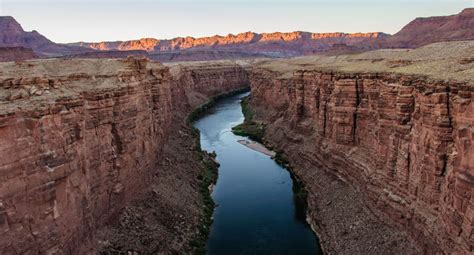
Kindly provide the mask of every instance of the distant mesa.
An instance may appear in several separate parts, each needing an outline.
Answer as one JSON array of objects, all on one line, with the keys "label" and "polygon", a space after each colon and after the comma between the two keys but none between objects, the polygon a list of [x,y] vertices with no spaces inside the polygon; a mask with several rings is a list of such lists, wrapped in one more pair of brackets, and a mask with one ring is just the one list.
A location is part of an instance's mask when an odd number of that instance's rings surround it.
[{"label": "distant mesa", "polygon": [[212,60],[221,59],[267,57],[288,57],[317,54],[337,55],[386,48],[415,48],[436,42],[459,40],[474,40],[474,8],[467,8],[458,14],[449,16],[417,18],[408,24],[400,31],[393,36],[382,32],[360,33],[313,33],[300,31],[292,32],[257,33],[253,32],[196,38],[190,37],[180,37],[162,40],[153,38],[145,38],[137,40],[100,42],[81,42],[66,44],[58,44],[51,41],[36,31],[25,32],[19,23],[12,17],[8,16],[0,17],[0,47],[4,47],[2,53],[6,57],[0,57],[0,61],[10,61],[5,59],[10,59],[21,51],[23,55],[19,55],[18,59],[24,59],[28,54],[20,49],[11,49],[13,52],[7,57],[8,47],[20,47],[32,50],[36,57],[98,58],[123,58],[131,55],[136,56],[145,56],[151,59],[165,62],[170,61]]},{"label": "distant mesa", "polygon": [[241,33],[236,35],[232,34],[225,36],[218,35],[210,37],[195,38],[191,37],[180,37],[168,40],[161,40],[150,38],[146,38],[138,40],[91,43],[84,42],[74,43],[69,45],[89,48],[97,50],[145,50],[149,52],[165,52],[182,50],[197,49],[229,50],[264,54],[268,56],[272,56],[279,57],[311,54],[325,51],[331,48],[335,44],[357,45],[357,47],[368,49],[372,48],[376,39],[388,37],[389,35],[381,32],[365,33],[314,33],[297,31],[285,33],[279,32],[258,34],[260,33],[249,32]]},{"label": "distant mesa", "polygon": [[98,50],[144,50],[150,52],[162,52],[195,49],[231,49],[235,51],[258,53],[274,57],[280,57],[326,53],[363,51],[384,48],[415,48],[437,42],[459,40],[474,40],[474,8],[468,8],[456,15],[424,18],[417,18],[408,24],[400,31],[392,36],[383,32],[361,33],[313,33],[300,31],[285,33],[280,32],[270,33],[262,33],[246,32],[235,35],[204,37],[200,38],[186,37],[180,37],[168,40],[162,40],[150,38],[128,41],[100,42],[96,43],[81,42],[68,45],[83,47]]}]

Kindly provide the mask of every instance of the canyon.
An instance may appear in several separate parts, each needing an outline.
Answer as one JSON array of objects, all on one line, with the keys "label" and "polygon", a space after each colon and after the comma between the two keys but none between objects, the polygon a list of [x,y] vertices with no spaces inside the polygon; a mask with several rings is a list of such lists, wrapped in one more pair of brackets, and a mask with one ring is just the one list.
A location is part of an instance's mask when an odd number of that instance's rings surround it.
[{"label": "canyon", "polygon": [[57,44],[35,31],[27,32],[11,17],[0,17],[0,62],[0,95],[0,254],[89,254],[94,253],[163,254],[204,253],[215,204],[209,195],[216,180],[206,171],[218,169],[216,153],[203,151],[199,143],[199,132],[189,124],[219,98],[247,89],[252,90],[247,101],[252,123],[264,128],[262,142],[276,159],[291,172],[291,180],[302,184],[307,194],[307,221],[317,235],[324,253],[332,254],[474,254],[474,33],[474,8],[468,8],[456,15],[415,19],[393,36],[380,32],[355,34],[295,32],[258,33],[248,32],[235,35],[160,40],[152,38],[129,41],[91,43]]},{"label": "canyon", "polygon": [[[260,63],[251,71],[250,78],[252,93],[250,103],[254,113],[254,120],[266,126],[264,139],[268,145],[281,152],[288,158],[295,173],[308,188],[309,218],[320,237],[325,252],[339,254],[380,254],[389,251],[395,254],[417,253],[428,254],[471,254],[474,250],[474,206],[472,198],[474,191],[474,151],[472,146],[474,139],[474,77],[473,66],[474,42],[467,42],[435,44],[409,51],[378,51],[342,57],[311,57]],[[404,236],[377,224],[379,219],[407,234],[410,240],[416,243],[415,250],[399,251],[400,246],[410,245]],[[378,243],[377,236],[390,237]]]},{"label": "canyon", "polygon": [[[188,114],[213,96],[248,86],[247,74],[242,67],[231,63],[221,63],[217,65],[165,66],[142,59],[129,59],[121,60],[40,60],[2,64],[0,70],[0,110],[0,227],[2,234],[0,241],[0,254],[49,253],[70,253],[78,254],[95,250],[111,251],[172,252],[191,250],[190,240],[195,238],[197,226],[201,224],[203,200],[198,190],[199,177],[202,172],[202,157],[196,149],[196,141],[185,121]],[[147,218],[152,221],[137,230],[136,220],[145,223]],[[103,227],[113,219],[120,222],[115,225]],[[152,203],[154,209],[143,214],[143,207],[149,209]],[[132,226],[127,231],[117,231]]]},{"label": "canyon", "polygon": [[425,253],[473,253],[473,159],[474,121],[473,117],[474,45],[472,41],[431,44],[414,50],[384,50],[340,56],[313,56],[281,60],[223,61],[163,64],[140,58],[114,59],[46,59],[0,64],[0,179],[0,250],[1,254],[127,252],[150,253],[191,253],[201,246],[195,242],[205,224],[205,200],[199,190],[206,163],[214,160],[198,149],[195,132],[185,121],[191,112],[215,96],[251,86],[250,106],[255,120],[265,126],[264,143],[289,160],[289,167],[308,192],[308,221],[318,235],[324,252],[341,254],[394,252],[400,254]]}]

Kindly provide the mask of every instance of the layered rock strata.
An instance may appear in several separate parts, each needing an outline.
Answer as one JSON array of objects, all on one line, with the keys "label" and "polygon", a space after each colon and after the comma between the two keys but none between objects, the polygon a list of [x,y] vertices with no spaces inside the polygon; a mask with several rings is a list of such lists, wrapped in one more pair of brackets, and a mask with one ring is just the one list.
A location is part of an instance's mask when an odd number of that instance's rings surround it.
[{"label": "layered rock strata", "polygon": [[[181,141],[187,141],[191,131],[185,128],[184,119],[192,109],[215,95],[247,86],[247,74],[241,67],[234,64],[225,63],[180,67],[168,67],[138,59],[122,60],[47,60],[2,64],[0,79],[1,112],[0,117],[0,225],[0,254],[44,253],[84,253],[86,244],[95,247],[96,230],[117,218],[123,208],[138,198],[156,194],[154,204],[162,204],[166,209],[156,209],[154,217],[172,219],[181,215],[188,228],[170,228],[159,220],[153,227],[155,232],[163,233],[165,237],[149,240],[158,243],[158,249],[164,251],[176,251],[182,249],[194,234],[193,226],[198,225],[202,203],[198,190],[198,176],[201,168],[190,164],[199,164],[199,160],[189,160],[189,164],[182,156],[193,155],[189,148],[179,148],[186,151],[173,158],[169,150],[177,150],[171,137],[182,137]],[[129,245],[126,249],[133,250],[140,245]],[[170,218],[165,213],[175,212]],[[181,199],[187,203],[180,204]]]},{"label": "layered rock strata", "polygon": [[223,50],[225,49],[250,53],[266,53],[269,55],[288,56],[305,54],[324,51],[330,48],[333,44],[342,43],[350,45],[357,45],[363,48],[370,48],[379,39],[387,37],[390,35],[380,32],[360,33],[314,33],[297,31],[286,33],[279,32],[271,33],[256,33],[250,32],[240,33],[236,35],[231,34],[224,36],[217,36],[199,38],[187,37],[180,37],[169,40],[160,40],[152,38],[144,38],[137,40],[90,43],[84,42],[69,44],[97,50],[144,50],[152,52],[164,52],[191,49],[204,49]]},{"label": "layered rock strata", "polygon": [[[309,217],[320,236],[324,248],[330,253],[385,253],[390,250],[393,254],[422,252],[431,254],[440,252],[466,254],[474,252],[474,204],[472,198],[474,191],[474,123],[473,84],[469,82],[442,81],[414,75],[362,72],[341,72],[335,66],[333,71],[302,68],[286,76],[269,68],[256,68],[251,74],[251,103],[257,119],[267,125],[265,139],[279,150],[284,151],[294,167],[295,172],[309,190]],[[410,239],[415,241],[416,247],[411,245]],[[390,229],[385,223],[396,227]]]}]

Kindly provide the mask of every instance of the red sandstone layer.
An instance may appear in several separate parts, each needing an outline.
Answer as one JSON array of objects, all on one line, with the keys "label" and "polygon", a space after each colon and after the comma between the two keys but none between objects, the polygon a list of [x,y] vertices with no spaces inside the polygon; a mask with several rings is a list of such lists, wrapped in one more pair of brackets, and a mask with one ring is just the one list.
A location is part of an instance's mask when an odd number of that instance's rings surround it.
[{"label": "red sandstone layer", "polygon": [[[397,234],[397,230],[386,228],[382,222],[388,223],[405,232],[417,243],[419,251],[432,254],[440,252],[466,254],[474,252],[474,204],[472,199],[474,192],[474,114],[474,84],[467,82],[439,81],[420,76],[361,72],[324,71],[299,69],[290,76],[283,76],[279,73],[266,68],[253,70],[251,77],[252,96],[251,102],[256,118],[267,125],[265,136],[267,141],[286,153],[293,165],[296,173],[309,190],[310,218],[320,235],[323,247],[330,253],[412,253],[417,252],[408,243],[404,234]],[[367,205],[377,217],[371,217],[371,213],[363,211]]]},{"label": "red sandstone layer", "polygon": [[88,43],[77,43],[72,45],[85,47],[97,50],[136,50],[157,51],[157,52],[181,50],[194,48],[231,49],[249,52],[286,52],[298,54],[322,51],[327,49],[336,43],[344,43],[350,45],[361,43],[367,46],[375,39],[387,37],[387,34],[377,32],[369,33],[356,33],[352,34],[346,33],[313,33],[296,31],[285,33],[278,32],[272,33],[264,33],[260,34],[251,32],[241,33],[236,35],[230,34],[226,36],[217,36],[199,38],[187,37],[184,38],[180,37],[169,40],[160,40],[152,38],[144,38],[139,40],[110,42]]},{"label": "red sandstone layer", "polygon": [[[123,207],[144,193],[148,193],[148,187],[156,188],[158,204],[169,205],[155,211],[168,221],[175,220],[176,214],[166,218],[166,212],[179,211],[187,216],[182,219],[188,226],[182,229],[170,229],[160,223],[155,225],[155,232],[163,234],[160,240],[153,240],[162,251],[179,249],[194,235],[195,227],[199,222],[202,204],[197,185],[200,168],[190,166],[180,168],[182,157],[172,157],[163,151],[170,137],[189,135],[189,130],[183,129],[184,119],[191,110],[215,95],[237,89],[247,85],[246,72],[238,65],[221,63],[217,65],[207,64],[202,66],[168,67],[142,60],[45,60],[3,64],[0,76],[0,190],[0,254],[48,253],[76,253],[83,252],[84,245],[95,240],[95,231],[120,213]],[[181,206],[176,194],[187,203]],[[173,176],[166,173],[173,170]]]}]

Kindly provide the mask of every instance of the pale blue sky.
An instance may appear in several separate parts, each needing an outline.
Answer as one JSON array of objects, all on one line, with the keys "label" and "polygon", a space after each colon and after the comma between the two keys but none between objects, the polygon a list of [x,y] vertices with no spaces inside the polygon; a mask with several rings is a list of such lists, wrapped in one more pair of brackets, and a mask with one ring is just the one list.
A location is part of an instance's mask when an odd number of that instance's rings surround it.
[{"label": "pale blue sky", "polygon": [[0,0],[0,14],[13,16],[21,23],[25,30],[36,30],[56,42],[124,40],[152,37],[162,39],[180,36],[209,36],[217,34],[223,35],[248,31],[260,32],[289,31],[334,32],[366,32],[379,31],[395,33],[403,26],[416,17],[447,15],[455,14],[467,7],[474,7],[474,0],[359,0],[296,0],[278,0],[274,1],[266,0],[159,0],[155,1],[149,0],[84,0]]}]

